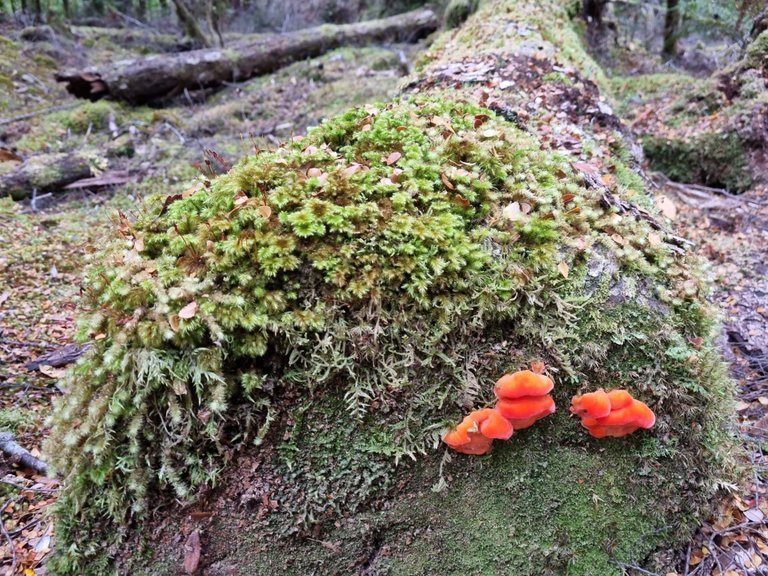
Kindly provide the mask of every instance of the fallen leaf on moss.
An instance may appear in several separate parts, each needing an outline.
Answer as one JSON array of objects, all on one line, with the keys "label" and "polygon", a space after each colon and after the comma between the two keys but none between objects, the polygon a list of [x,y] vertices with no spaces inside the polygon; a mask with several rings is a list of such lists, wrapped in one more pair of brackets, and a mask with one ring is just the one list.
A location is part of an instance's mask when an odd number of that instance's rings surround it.
[{"label": "fallen leaf on moss", "polygon": [[403,155],[399,152],[393,152],[386,158],[385,163],[389,166],[390,166],[398,161],[402,156]]},{"label": "fallen leaf on moss", "polygon": [[178,314],[178,317],[182,319],[190,319],[194,317],[196,313],[197,308],[197,304],[194,300],[181,309]]}]

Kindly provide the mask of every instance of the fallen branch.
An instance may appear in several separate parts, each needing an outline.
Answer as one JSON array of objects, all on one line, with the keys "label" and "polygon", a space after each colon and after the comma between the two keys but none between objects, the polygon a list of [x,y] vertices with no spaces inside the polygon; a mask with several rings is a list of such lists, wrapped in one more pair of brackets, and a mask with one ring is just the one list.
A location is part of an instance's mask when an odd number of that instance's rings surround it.
[{"label": "fallen branch", "polygon": [[25,368],[30,371],[35,370],[44,365],[56,368],[64,366],[73,363],[89,349],[91,345],[86,345],[82,346],[77,344],[71,344],[43,355],[30,362],[25,364]]},{"label": "fallen branch", "polygon": [[0,119],[0,126],[29,119],[47,113],[71,109],[81,105],[77,102],[73,102],[67,104],[48,107],[32,112],[9,118]]},{"label": "fallen branch", "polygon": [[15,546],[14,542],[12,538],[5,527],[5,524],[2,515],[8,506],[14,502],[14,498],[5,502],[0,510],[0,531],[8,543],[11,553],[11,565],[8,574],[15,574],[16,572],[17,560]]},{"label": "fallen branch", "polygon": [[322,26],[290,33],[265,35],[227,49],[205,49],[170,55],[157,55],[115,62],[100,67],[56,73],[56,80],[66,83],[67,91],[78,97],[96,100],[105,97],[136,103],[143,103],[181,93],[185,90],[216,87],[228,82],[239,82],[258,75],[269,73],[298,60],[315,57],[341,46],[395,40],[414,40],[434,31],[438,27],[439,19],[432,10],[418,10],[387,18],[352,24]]},{"label": "fallen branch", "polygon": [[13,462],[21,466],[32,470],[39,474],[44,475],[48,475],[48,465],[44,462],[34,456],[28,451],[17,443],[14,438],[13,434],[4,432],[0,434],[0,451],[8,457]]}]

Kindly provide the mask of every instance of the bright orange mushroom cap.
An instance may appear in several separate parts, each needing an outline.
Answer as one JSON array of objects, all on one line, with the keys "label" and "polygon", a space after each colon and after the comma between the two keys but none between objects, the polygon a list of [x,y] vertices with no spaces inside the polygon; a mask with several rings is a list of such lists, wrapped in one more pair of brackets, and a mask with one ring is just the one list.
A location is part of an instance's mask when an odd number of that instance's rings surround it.
[{"label": "bright orange mushroom cap", "polygon": [[556,408],[553,398],[547,394],[543,396],[531,396],[513,399],[502,399],[497,402],[496,407],[500,414],[506,418],[512,420],[524,420],[532,418],[540,418],[555,412]]},{"label": "bright orange mushroom cap", "polygon": [[524,370],[511,374],[506,374],[497,381],[494,388],[495,395],[500,399],[514,399],[529,396],[542,396],[548,394],[553,389],[554,385],[553,381],[548,377],[528,370]]},{"label": "bright orange mushroom cap", "polygon": [[506,440],[512,436],[514,429],[512,424],[498,411],[493,409],[486,419],[480,423],[480,431],[482,435],[488,438]]},{"label": "bright orange mushroom cap", "polygon": [[629,406],[616,410],[612,410],[610,414],[604,417],[597,419],[599,425],[612,426],[635,425],[644,428],[651,428],[655,423],[655,415],[649,407],[636,399]]},{"label": "bright orange mushroom cap", "polygon": [[490,450],[493,439],[507,439],[513,434],[513,427],[496,409],[486,408],[471,412],[459,425],[444,436],[443,440],[448,446],[461,453],[476,455],[481,455],[486,453]]},{"label": "bright orange mushroom cap", "polygon": [[604,390],[600,389],[596,391],[578,396],[574,396],[572,400],[571,412],[581,417],[588,416],[595,418],[607,416],[611,411],[611,404],[609,396]]},{"label": "bright orange mushroom cap", "polygon": [[[592,435],[599,438],[607,436],[620,437],[630,434],[641,428],[646,429],[653,427],[656,419],[654,413],[647,405],[640,401],[633,399],[629,405],[617,410],[612,410],[607,416],[598,418],[586,417],[582,418],[582,425],[589,430]],[[620,391],[627,395],[626,391]]]},{"label": "bright orange mushroom cap", "polygon": [[618,410],[630,406],[634,401],[634,399],[628,391],[621,389],[612,390],[607,393],[611,406],[611,411]]}]

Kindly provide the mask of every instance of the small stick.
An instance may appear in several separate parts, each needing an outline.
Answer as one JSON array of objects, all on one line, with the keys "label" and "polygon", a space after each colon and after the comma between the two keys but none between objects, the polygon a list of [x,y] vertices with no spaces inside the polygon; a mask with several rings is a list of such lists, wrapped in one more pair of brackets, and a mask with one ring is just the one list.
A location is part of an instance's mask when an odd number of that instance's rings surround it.
[{"label": "small stick", "polygon": [[48,465],[43,461],[37,458],[15,441],[13,434],[5,432],[0,434],[0,449],[4,454],[24,467],[33,470],[37,473],[43,475],[48,475]]},{"label": "small stick", "polygon": [[12,556],[11,559],[12,564],[10,570],[7,574],[15,574],[15,571],[17,563],[16,553],[13,539],[12,538],[5,527],[5,523],[2,518],[2,514],[6,511],[4,510],[15,500],[11,499],[6,501],[0,510],[0,530],[8,542]]},{"label": "small stick", "polygon": [[81,102],[75,102],[67,104],[49,107],[45,108],[29,113],[9,118],[0,119],[0,126],[7,124],[32,118],[46,113],[70,109],[79,106]]}]

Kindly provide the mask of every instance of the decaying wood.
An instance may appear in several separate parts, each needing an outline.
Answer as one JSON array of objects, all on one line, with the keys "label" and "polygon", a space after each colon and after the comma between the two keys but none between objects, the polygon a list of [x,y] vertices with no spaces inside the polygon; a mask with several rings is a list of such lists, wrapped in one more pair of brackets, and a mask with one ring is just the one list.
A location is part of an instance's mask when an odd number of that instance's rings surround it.
[{"label": "decaying wood", "polygon": [[120,184],[133,179],[124,172],[113,172],[104,174],[99,178],[92,178],[107,166],[107,158],[125,153],[126,139],[125,137],[114,140],[105,146],[103,150],[83,149],[72,152],[45,154],[30,157],[6,173],[0,173],[0,198],[8,196],[14,199],[21,199],[33,196],[35,192],[54,192],[72,188],[93,187]]},{"label": "decaying wood", "polygon": [[12,433],[0,433],[0,451],[8,457],[13,462],[21,466],[32,470],[39,474],[44,475],[48,475],[48,465],[43,461],[37,458],[16,442]]},{"label": "decaying wood", "polygon": [[31,196],[35,190],[40,192],[58,189],[75,181],[92,176],[92,167],[97,156],[94,152],[75,151],[67,153],[44,154],[32,157],[20,164],[13,170],[0,176],[0,198],[7,196],[17,199],[21,199]]},{"label": "decaying wood", "polygon": [[25,367],[28,370],[35,370],[44,365],[56,368],[68,365],[74,362],[89,349],[90,345],[83,345],[71,344],[45,354],[26,364]]},{"label": "decaying wood", "polygon": [[418,10],[388,18],[352,24],[323,26],[285,34],[266,35],[228,49],[205,49],[170,55],[158,55],[116,62],[100,67],[56,73],[57,80],[66,83],[67,90],[77,97],[97,100],[107,96],[132,103],[143,103],[178,93],[185,89],[194,89],[218,86],[226,82],[242,81],[257,75],[269,73],[297,60],[315,57],[340,46],[394,40],[406,41],[419,38],[435,30],[440,22],[432,10]]}]

